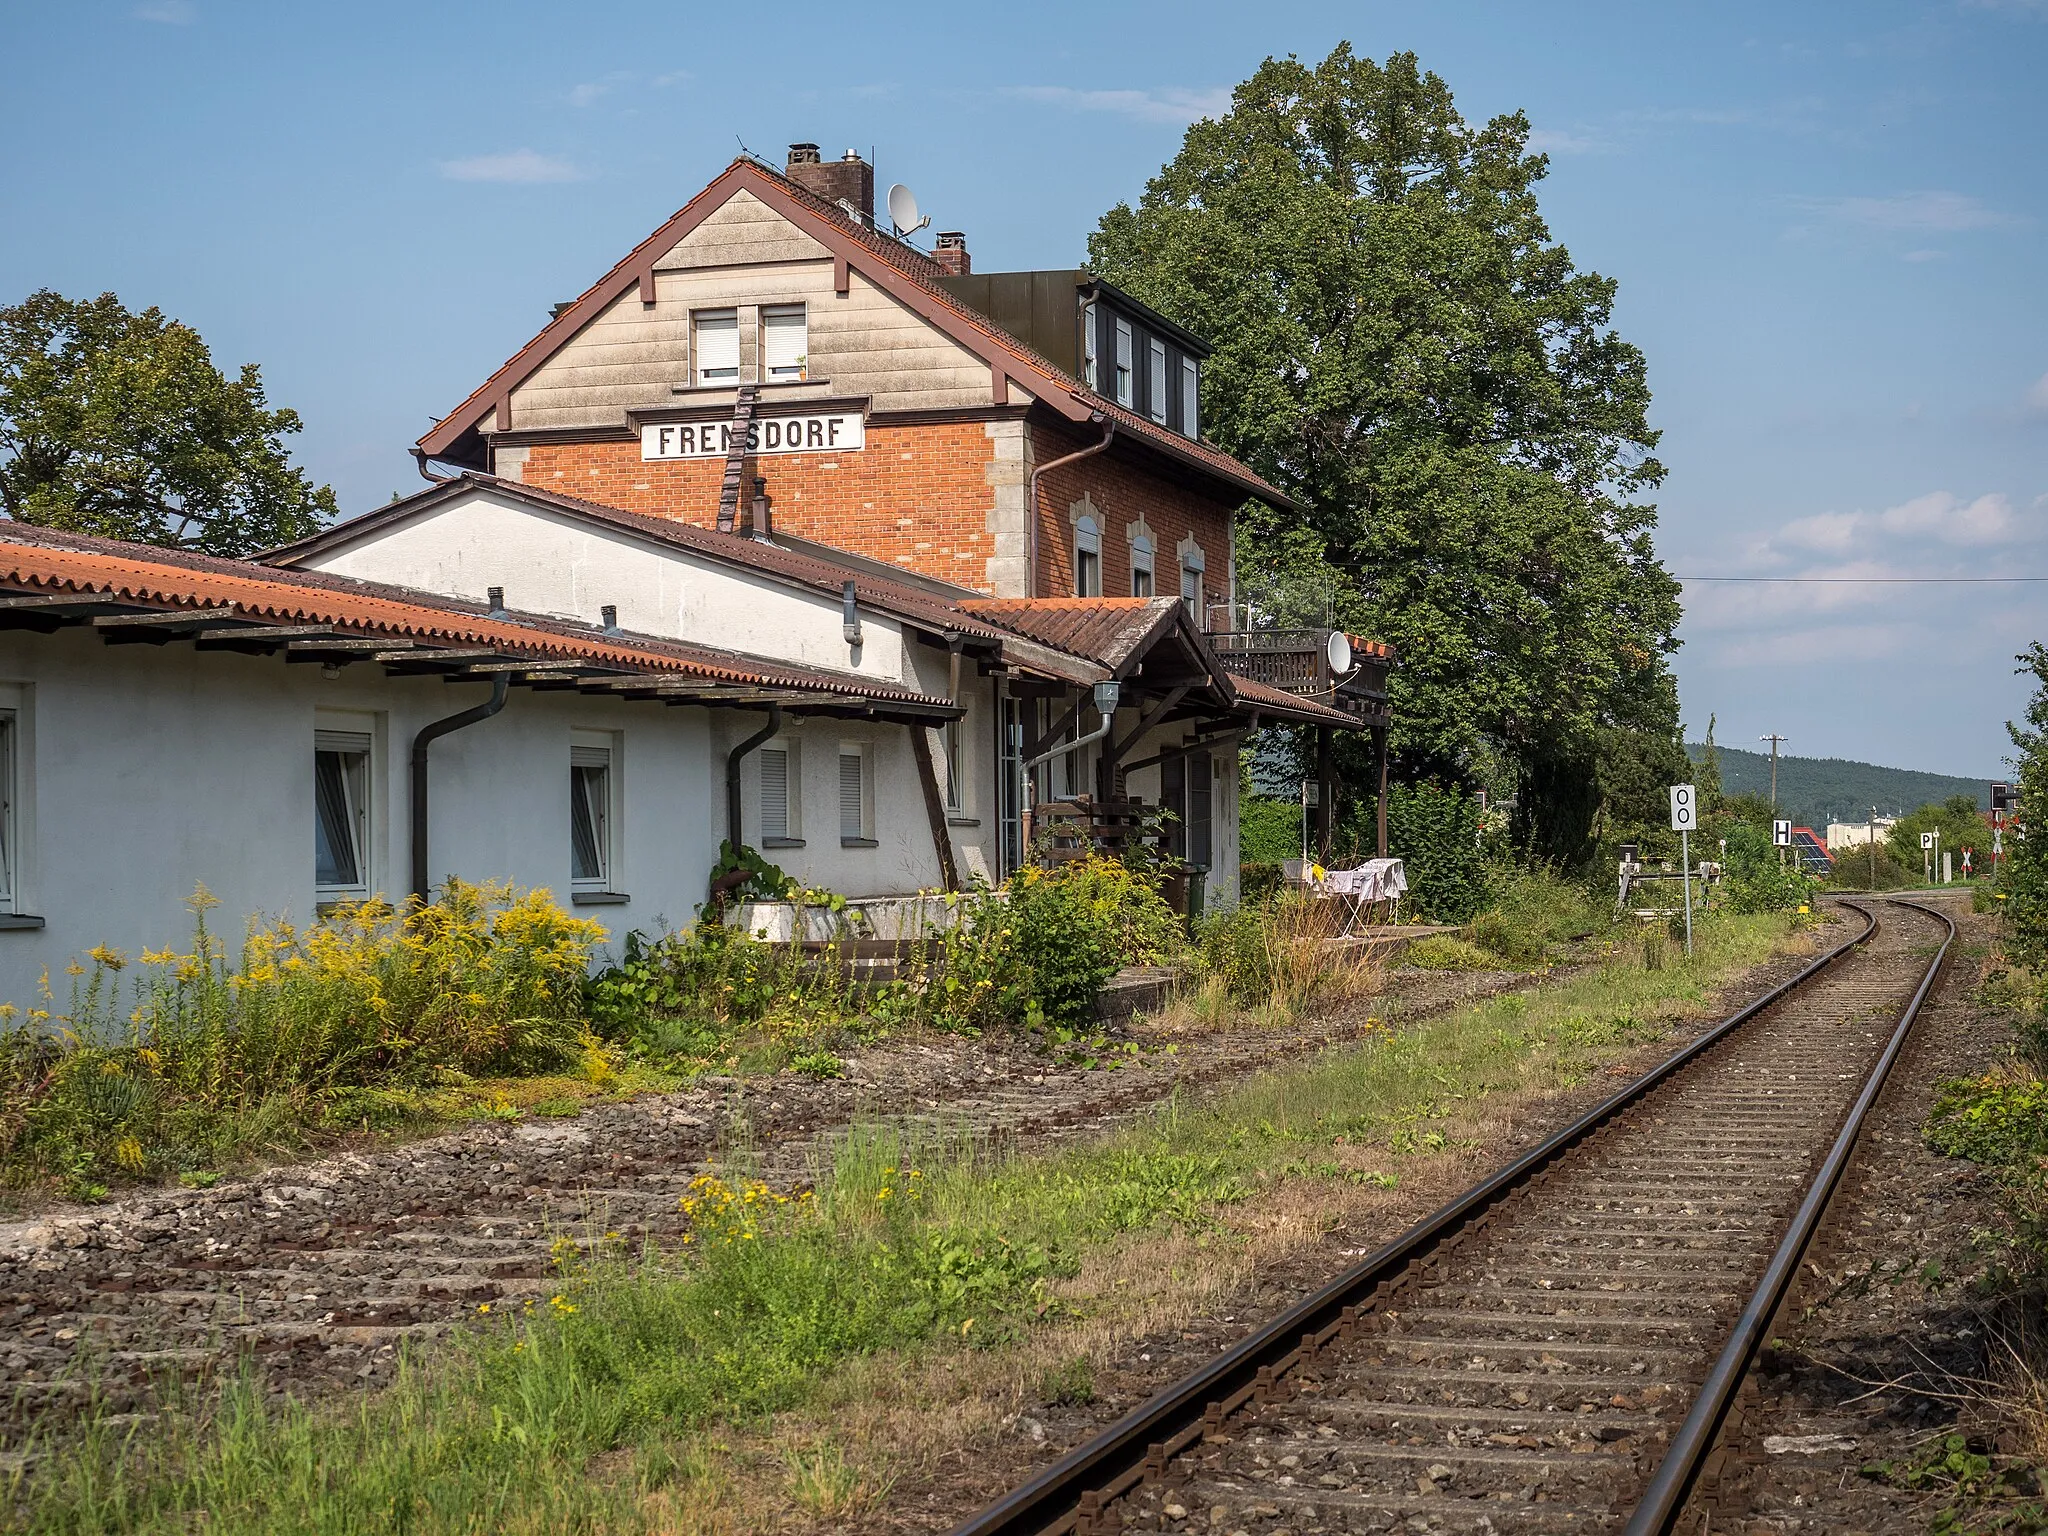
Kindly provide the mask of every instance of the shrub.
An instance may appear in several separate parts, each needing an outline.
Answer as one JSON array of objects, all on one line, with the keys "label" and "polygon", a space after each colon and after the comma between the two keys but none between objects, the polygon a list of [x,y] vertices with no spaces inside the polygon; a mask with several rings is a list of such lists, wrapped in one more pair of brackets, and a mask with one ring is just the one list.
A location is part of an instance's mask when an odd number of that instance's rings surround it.
[{"label": "shrub", "polygon": [[1476,798],[1458,789],[1427,783],[1393,786],[1388,799],[1390,851],[1405,860],[1411,910],[1418,916],[1441,922],[1465,923],[1487,904],[1485,857],[1480,844],[1481,814]]},{"label": "shrub", "polygon": [[1239,822],[1241,862],[1278,864],[1301,856],[1302,807],[1296,801],[1247,793],[1241,796]]},{"label": "shrub", "polygon": [[1488,873],[1487,884],[1492,896],[1487,909],[1471,921],[1469,938],[1487,950],[1521,964],[1541,964],[1550,944],[1584,937],[1605,930],[1615,919],[1611,902],[1568,880],[1549,865],[1496,867]]},{"label": "shrub", "polygon": [[354,1111],[364,1091],[433,1084],[469,1074],[534,1070],[578,1063],[595,1076],[607,1069],[583,1025],[581,983],[602,927],[564,914],[544,892],[450,882],[433,902],[396,909],[377,901],[348,904],[309,928],[253,920],[235,964],[206,924],[214,900],[201,889],[192,900],[196,928],[191,952],[146,952],[134,960],[105,947],[92,950],[90,966],[74,966],[70,1012],[7,1010],[11,1025],[0,1036],[0,1165],[14,1183],[60,1175],[79,1185],[110,1174],[160,1173],[275,1134],[323,1109]]},{"label": "shrub", "polygon": [[1262,903],[1243,902],[1236,909],[1207,916],[1199,926],[1191,971],[1197,985],[1217,988],[1238,1006],[1269,1006],[1288,1012],[1327,992],[1362,980],[1368,964],[1361,949],[1330,944],[1338,930],[1339,915],[1332,903],[1307,899],[1297,893],[1284,893]]},{"label": "shrub", "polygon": [[1401,961],[1409,968],[1442,971],[1477,971],[1496,970],[1500,968],[1498,959],[1470,942],[1448,934],[1434,934],[1408,944]]}]

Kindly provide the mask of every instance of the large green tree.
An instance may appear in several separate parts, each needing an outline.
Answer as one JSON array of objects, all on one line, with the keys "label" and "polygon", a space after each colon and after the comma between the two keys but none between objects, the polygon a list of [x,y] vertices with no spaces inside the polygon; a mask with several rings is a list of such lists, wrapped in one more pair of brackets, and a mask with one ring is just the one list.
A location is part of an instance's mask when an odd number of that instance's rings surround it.
[{"label": "large green tree", "polygon": [[77,302],[45,289],[0,312],[0,508],[15,521],[232,557],[305,536],[336,514],[335,497],[290,464],[282,439],[301,428],[296,412],[268,407],[259,369],[248,363],[232,381],[219,372],[198,333],[152,308],[132,313],[112,294]]},{"label": "large green tree", "polygon": [[1089,241],[1094,269],[1215,343],[1204,389],[1207,433],[1301,503],[1299,514],[1246,508],[1238,542],[1240,583],[1281,622],[1342,622],[1396,646],[1394,748],[1404,775],[1477,781],[1482,762],[1510,764],[1542,851],[1573,859],[1604,829],[1652,819],[1668,774],[1686,774],[1670,670],[1679,591],[1652,549],[1654,510],[1640,498],[1661,480],[1642,355],[1612,329],[1613,281],[1578,269],[1542,220],[1534,189],[1548,169],[1519,113],[1467,125],[1444,82],[1403,53],[1381,64],[1354,56],[1347,43],[1317,65],[1272,58],[1236,90],[1228,113],[1196,124],[1136,205],[1112,208]]},{"label": "large green tree", "polygon": [[2008,730],[2018,752],[2012,760],[2018,771],[2016,786],[2018,805],[2005,834],[2006,863],[1999,879],[2007,897],[2007,949],[2013,959],[2048,978],[2048,648],[2037,640],[2018,656],[2021,675],[2030,675],[2036,688],[2028,702],[2025,723],[2008,722]]}]

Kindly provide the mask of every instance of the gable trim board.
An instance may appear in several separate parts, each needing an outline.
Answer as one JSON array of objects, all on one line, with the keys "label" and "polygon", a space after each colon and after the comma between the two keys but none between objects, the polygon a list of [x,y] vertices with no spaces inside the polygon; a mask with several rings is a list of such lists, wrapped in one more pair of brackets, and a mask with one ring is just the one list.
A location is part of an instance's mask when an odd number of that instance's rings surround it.
[{"label": "gable trim board", "polygon": [[855,272],[988,366],[992,410],[1011,408],[1011,385],[1075,424],[1113,418],[1131,439],[1187,469],[1282,510],[1293,506],[1287,497],[1229,455],[1159,425],[1095,392],[953,297],[940,283],[946,273],[920,251],[850,221],[843,213],[755,160],[740,158],[579,297],[415,445],[423,473],[432,459],[473,468],[485,467],[484,436],[517,431],[512,394],[568,343],[635,288],[644,308],[657,304],[655,274],[663,259],[742,190],[757,199],[833,256],[836,291],[847,292],[848,274]]}]

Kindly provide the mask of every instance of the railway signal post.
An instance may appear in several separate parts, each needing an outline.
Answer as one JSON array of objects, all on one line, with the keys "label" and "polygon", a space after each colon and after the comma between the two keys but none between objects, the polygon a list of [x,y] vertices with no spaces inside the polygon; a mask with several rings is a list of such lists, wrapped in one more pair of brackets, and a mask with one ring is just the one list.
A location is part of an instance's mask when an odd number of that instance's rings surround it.
[{"label": "railway signal post", "polygon": [[1681,836],[1681,859],[1684,894],[1687,957],[1693,954],[1692,905],[1690,888],[1691,866],[1689,852],[1689,835],[1698,825],[1697,793],[1694,784],[1670,786],[1671,827]]}]

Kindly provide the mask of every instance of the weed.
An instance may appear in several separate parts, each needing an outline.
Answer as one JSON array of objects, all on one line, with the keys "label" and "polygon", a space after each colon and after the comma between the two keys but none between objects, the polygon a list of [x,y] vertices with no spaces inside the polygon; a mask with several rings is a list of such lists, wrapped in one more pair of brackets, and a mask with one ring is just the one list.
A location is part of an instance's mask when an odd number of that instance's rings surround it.
[{"label": "weed", "polygon": [[845,1075],[844,1064],[838,1056],[829,1051],[815,1051],[793,1055],[788,1062],[788,1070],[819,1080],[838,1079]]},{"label": "weed", "polygon": [[837,1446],[825,1444],[806,1451],[788,1450],[784,1453],[785,1487],[792,1501],[815,1518],[840,1523],[863,1516],[879,1504],[893,1484],[893,1478],[873,1478],[848,1462]]},{"label": "weed", "polygon": [[1374,1188],[1391,1190],[1399,1187],[1399,1175],[1385,1172],[1359,1170],[1352,1172],[1349,1176],[1352,1181]]},{"label": "weed", "polygon": [[1401,957],[1403,964],[1414,969],[1438,971],[1486,971],[1502,969],[1501,959],[1468,941],[1451,935],[1438,934],[1428,936],[1410,943]]},{"label": "weed", "polygon": [[1047,1369],[1039,1378],[1035,1395],[1042,1401],[1051,1406],[1084,1405],[1093,1402],[1096,1394],[1093,1363],[1086,1354],[1076,1354]]}]

